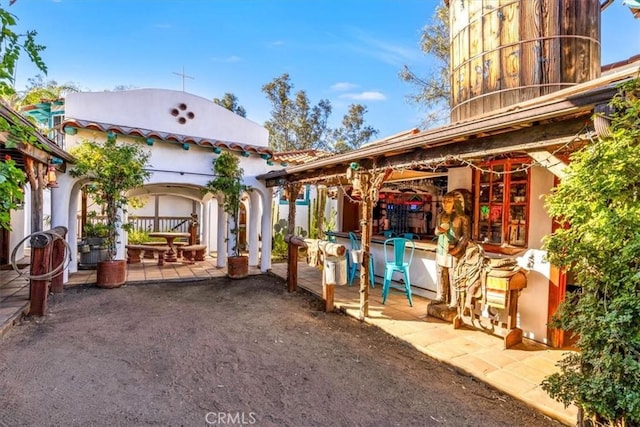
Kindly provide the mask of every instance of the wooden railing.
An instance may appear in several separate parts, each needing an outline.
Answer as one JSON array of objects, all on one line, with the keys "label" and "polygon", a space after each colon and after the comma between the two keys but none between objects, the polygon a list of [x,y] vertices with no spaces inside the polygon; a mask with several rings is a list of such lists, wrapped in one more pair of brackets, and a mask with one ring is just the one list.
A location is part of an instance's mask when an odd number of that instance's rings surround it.
[{"label": "wooden railing", "polygon": [[[148,232],[157,231],[190,232],[190,223],[191,217],[157,216],[159,217],[149,216],[129,216],[128,221],[133,224],[133,229],[138,230],[143,230]],[[104,216],[97,216],[91,221],[104,223],[106,219]],[[78,233],[81,233],[81,218],[78,216]]]}]

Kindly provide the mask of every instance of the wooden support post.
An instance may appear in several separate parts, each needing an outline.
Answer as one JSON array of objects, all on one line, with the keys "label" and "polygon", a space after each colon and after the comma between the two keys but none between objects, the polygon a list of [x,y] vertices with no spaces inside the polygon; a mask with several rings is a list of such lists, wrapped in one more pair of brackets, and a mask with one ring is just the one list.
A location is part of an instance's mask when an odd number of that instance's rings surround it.
[{"label": "wooden support post", "polygon": [[195,245],[199,244],[199,240],[198,237],[199,233],[198,226],[199,226],[198,217],[196,213],[192,213],[191,218],[189,222],[189,245]]},{"label": "wooden support post", "polygon": [[291,243],[289,243],[288,248],[288,267],[287,276],[288,292],[295,292],[297,289],[297,275],[298,253],[298,247]]},{"label": "wooden support post", "polygon": [[288,258],[287,281],[288,292],[295,292],[297,289],[297,275],[298,253],[298,247],[306,248],[307,246],[305,242],[302,238],[289,234],[285,236],[285,240],[288,244]]},{"label": "wooden support post", "polygon": [[333,311],[335,306],[334,301],[335,284],[326,284],[325,273],[323,270],[322,275],[323,300],[325,301],[325,312],[329,312]]},{"label": "wooden support post", "polygon": [[287,183],[285,186],[285,191],[287,196],[289,209],[288,216],[288,225],[287,235],[284,239],[289,243],[288,252],[288,267],[287,272],[288,292],[294,292],[297,288],[297,279],[298,247],[294,245],[286,239],[294,238],[295,228],[296,205],[295,201],[302,185],[299,183]]},{"label": "wooden support post", "polygon": [[[334,310],[335,306],[334,302],[335,288],[335,283],[327,283],[327,273],[324,269],[327,267],[326,260],[328,256],[337,257],[344,257],[346,251],[346,247],[340,244],[339,244],[317,239],[304,239],[307,248],[311,245],[317,245],[320,251],[322,252],[325,262],[322,273],[322,294],[325,305],[325,312],[330,312]],[[338,274],[336,271],[336,277]]]},{"label": "wooden support post", "polygon": [[360,307],[359,316],[361,320],[368,317],[369,301],[369,286],[374,285],[370,281],[370,247],[372,231],[372,226],[373,206],[377,202],[378,192],[381,187],[383,182],[389,177],[392,171],[390,168],[383,170],[377,170],[374,163],[372,170],[359,171],[358,164],[350,166],[346,174],[347,178],[352,182],[354,190],[359,192],[361,197],[362,202],[360,216],[361,242],[361,248],[363,252],[363,258],[360,273]]},{"label": "wooden support post", "polygon": [[[45,235],[38,235],[31,238],[31,259],[30,276],[41,276],[49,273],[51,264],[51,251],[53,246]],[[47,309],[47,300],[49,279],[31,279],[30,284],[30,306],[29,315],[44,316]]]},{"label": "wooden support post", "polygon": [[66,238],[67,230],[65,227],[55,227],[51,232],[58,236],[53,242],[53,246],[51,256],[51,262],[50,271],[57,268],[60,268],[59,272],[51,279],[51,291],[54,293],[63,293],[63,276],[64,270],[61,265],[65,262],[65,245],[63,240]]},{"label": "wooden support post", "polygon": [[522,343],[523,333],[522,329],[518,328],[517,327],[518,296],[519,290],[508,290],[508,315],[506,328],[507,330],[504,339],[504,346],[506,350],[518,344]]},{"label": "wooden support post", "polygon": [[371,189],[371,182],[369,173],[360,173],[360,189],[363,202],[361,212],[360,226],[361,232],[361,248],[363,252],[363,259],[360,271],[360,287],[359,291],[360,297],[360,309],[359,316],[361,320],[365,319],[368,315],[369,305],[370,271],[370,252],[371,230],[371,221],[373,210],[372,198],[370,193]]},{"label": "wooden support post", "polygon": [[331,284],[328,284],[324,283],[323,286],[323,298],[325,302],[325,312],[329,312],[333,311],[335,306],[334,303],[334,297],[335,285]]}]

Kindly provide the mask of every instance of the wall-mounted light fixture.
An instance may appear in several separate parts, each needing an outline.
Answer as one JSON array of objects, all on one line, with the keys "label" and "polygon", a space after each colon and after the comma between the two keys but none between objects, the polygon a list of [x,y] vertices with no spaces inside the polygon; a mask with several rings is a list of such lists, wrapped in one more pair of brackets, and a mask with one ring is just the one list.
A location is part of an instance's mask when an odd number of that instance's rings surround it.
[{"label": "wall-mounted light fixture", "polygon": [[57,179],[55,166],[53,163],[49,163],[45,177],[46,183],[47,188],[58,188],[59,186],[57,182]]}]

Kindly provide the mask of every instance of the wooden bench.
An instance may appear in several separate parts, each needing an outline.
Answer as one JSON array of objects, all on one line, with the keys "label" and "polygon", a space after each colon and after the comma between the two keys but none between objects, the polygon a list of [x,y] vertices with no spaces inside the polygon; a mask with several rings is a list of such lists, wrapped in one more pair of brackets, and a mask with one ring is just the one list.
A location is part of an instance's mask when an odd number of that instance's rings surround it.
[{"label": "wooden bench", "polygon": [[183,247],[188,245],[189,244],[188,242],[180,241],[174,241],[173,244],[176,252],[176,256],[179,258],[183,256],[182,254],[183,248]]},{"label": "wooden bench", "polygon": [[[149,241],[138,245],[139,246],[167,246],[167,245],[166,241]],[[153,259],[155,258],[154,253],[153,251],[145,251],[143,254],[143,258],[148,259]]]},{"label": "wooden bench", "polygon": [[[144,252],[145,258],[155,258],[156,253],[158,260],[158,265],[160,266],[164,265],[165,253],[169,250],[169,246],[151,245],[124,245],[127,250],[127,263],[133,264],[141,262],[141,253]],[[150,257],[147,255],[151,255]]]},{"label": "wooden bench", "polygon": [[206,249],[206,245],[185,245],[187,246],[182,246],[182,250],[183,256],[184,261],[192,263],[195,261],[204,261],[205,257]]}]

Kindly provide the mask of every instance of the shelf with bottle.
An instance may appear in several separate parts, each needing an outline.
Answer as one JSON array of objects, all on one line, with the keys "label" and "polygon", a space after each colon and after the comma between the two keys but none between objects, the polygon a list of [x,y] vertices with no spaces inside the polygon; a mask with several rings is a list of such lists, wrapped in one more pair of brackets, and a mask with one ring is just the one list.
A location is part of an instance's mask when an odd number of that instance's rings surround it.
[{"label": "shelf with bottle", "polygon": [[474,231],[474,238],[492,245],[512,245],[521,247],[526,246],[527,237],[528,215],[529,180],[528,172],[529,168],[527,162],[522,159],[506,159],[504,160],[496,160],[483,164],[481,169],[476,172],[474,179],[476,195],[476,203]]}]

